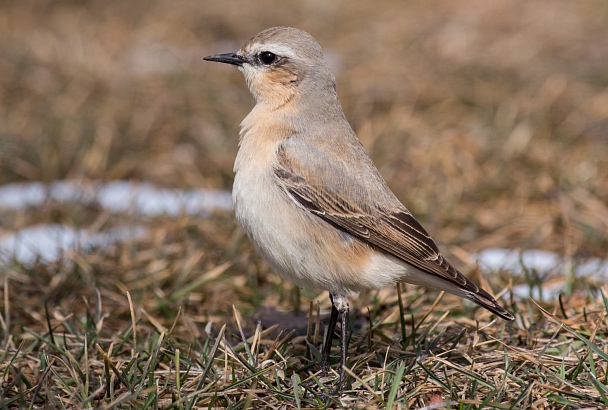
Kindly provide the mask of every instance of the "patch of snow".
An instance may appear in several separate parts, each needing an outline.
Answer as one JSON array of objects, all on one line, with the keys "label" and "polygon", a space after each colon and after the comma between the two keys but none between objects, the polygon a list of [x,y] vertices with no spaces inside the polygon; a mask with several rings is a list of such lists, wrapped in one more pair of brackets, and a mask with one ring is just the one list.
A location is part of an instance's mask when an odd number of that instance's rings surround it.
[{"label": "patch of snow", "polygon": [[148,183],[137,183],[130,181],[117,181],[106,183],[95,182],[86,186],[73,181],[58,181],[48,185],[39,182],[9,184],[0,187],[0,209],[18,210],[30,206],[40,205],[49,200],[58,202],[79,203],[97,202],[110,212],[134,212],[149,216],[168,214],[172,216],[178,216],[181,212],[191,215],[200,214],[206,214],[215,209],[227,210],[232,208],[231,194],[227,191],[203,189],[191,190],[164,189],[155,187]]},{"label": "patch of snow", "polygon": [[[19,210],[27,207],[43,205],[47,201],[76,204],[81,203],[97,203],[107,210],[114,213],[124,212],[146,216],[169,215],[177,218],[180,214],[197,215],[207,215],[214,209],[228,210],[232,208],[231,194],[226,191],[201,189],[193,190],[161,189],[147,183],[137,183],[129,181],[117,181],[106,183],[96,182],[86,185],[73,181],[57,181],[48,185],[39,182],[17,183],[0,186],[0,209]],[[103,246],[122,240],[132,239],[141,235],[146,231],[142,228],[121,228],[90,234],[85,231],[57,224],[50,224],[27,227],[16,232],[3,232],[0,228],[0,261],[14,259],[23,263],[31,263],[38,258],[47,262],[58,260],[65,251],[77,249],[86,249],[93,246]]]},{"label": "patch of snow", "polygon": [[46,262],[57,261],[66,251],[78,249],[89,249],[95,246],[105,246],[120,241],[127,241],[141,236],[147,231],[140,227],[114,229],[90,235],[84,230],[79,230],[57,224],[46,224],[27,227],[0,238],[0,261],[6,261],[14,259],[22,263],[31,263],[39,259]]},{"label": "patch of snow", "polygon": [[525,250],[521,251],[495,248],[488,248],[473,255],[482,269],[490,271],[505,270],[515,275],[521,275],[525,269],[537,271],[541,275],[547,273],[553,274],[558,278],[549,280],[531,288],[528,284],[513,287],[513,292],[519,297],[529,297],[548,300],[555,299],[560,293],[564,291],[567,283],[565,277],[566,273],[569,269],[575,277],[591,277],[597,280],[608,281],[608,260],[593,258],[576,263],[571,263],[555,253],[539,250]]},{"label": "patch of snow", "polygon": [[479,265],[487,269],[494,270],[505,270],[513,272],[521,272],[522,268],[533,269],[540,271],[548,271],[556,268],[563,262],[557,254],[551,252],[539,250],[527,250],[523,251],[495,248],[489,248],[472,255],[478,261]]}]

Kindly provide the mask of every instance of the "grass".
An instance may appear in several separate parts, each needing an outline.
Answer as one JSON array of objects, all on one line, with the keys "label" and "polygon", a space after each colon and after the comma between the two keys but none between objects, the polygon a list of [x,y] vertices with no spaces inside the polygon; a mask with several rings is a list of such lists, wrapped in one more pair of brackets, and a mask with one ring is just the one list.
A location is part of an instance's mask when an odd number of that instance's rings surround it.
[{"label": "grass", "polygon": [[[351,386],[342,396],[332,395],[336,375],[321,375],[317,366],[330,305],[326,294],[285,284],[255,253],[229,211],[206,216],[154,217],[110,213],[97,204],[47,203],[17,211],[0,210],[0,235],[42,223],[58,223],[94,232],[114,227],[144,226],[145,236],[106,247],[67,252],[60,261],[22,264],[15,260],[0,264],[0,408],[386,408],[517,409],[608,407],[607,287],[598,278],[569,276],[569,272],[535,272],[522,265],[520,274],[480,271],[468,254],[490,247],[550,250],[573,264],[587,257],[605,258],[608,245],[608,98],[606,5],[602,2],[513,2],[497,5],[464,0],[447,4],[429,2],[355,1],[339,6],[304,2],[287,7],[272,0],[235,5],[184,0],[172,4],[136,2],[13,2],[0,5],[0,183],[70,179],[82,181],[132,179],[169,187],[230,189],[239,123],[254,104],[238,71],[201,62],[203,55],[232,51],[261,29],[280,24],[302,27],[318,38],[332,64],[346,115],[393,190],[441,244],[454,263],[487,289],[493,289],[517,319],[509,324],[456,297],[409,286],[366,293],[353,301],[348,361]],[[547,282],[562,281],[565,291],[557,300],[539,301],[514,297],[515,284],[540,288]],[[337,373],[337,343],[332,363]]]},{"label": "grass", "polygon": [[[473,306],[460,307],[456,297],[440,295],[433,301],[417,288],[398,294],[388,289],[372,297],[371,304],[355,313],[348,357],[352,386],[343,396],[332,396],[334,377],[324,377],[317,372],[322,332],[317,308],[298,316],[309,330],[301,335],[275,325],[266,327],[233,308],[223,312],[210,312],[207,307],[189,306],[206,296],[205,286],[221,287],[235,278],[226,275],[229,264],[223,264],[203,274],[200,288],[192,286],[190,292],[180,295],[181,307],[165,308],[169,296],[154,300],[144,295],[163,291],[149,280],[158,272],[124,278],[125,293],[103,286],[88,289],[88,298],[65,309],[45,303],[40,309],[24,313],[25,305],[10,295],[24,295],[25,279],[40,281],[47,278],[32,275],[4,281],[3,327],[11,324],[10,313],[21,321],[22,333],[11,335],[4,333],[2,407],[28,408],[193,408],[226,407],[230,408],[289,407],[307,408],[345,406],[418,408],[447,400],[453,408],[576,408],[606,405],[606,305],[601,291],[596,299],[568,298],[565,311],[555,314],[530,301],[511,306],[517,317],[515,324],[490,319],[488,313],[476,310],[474,320],[468,317]],[[327,320],[327,302],[322,299],[324,316]],[[78,269],[73,266],[70,275],[79,276]],[[64,278],[68,283],[82,278]],[[399,300],[410,302],[405,307]]]}]

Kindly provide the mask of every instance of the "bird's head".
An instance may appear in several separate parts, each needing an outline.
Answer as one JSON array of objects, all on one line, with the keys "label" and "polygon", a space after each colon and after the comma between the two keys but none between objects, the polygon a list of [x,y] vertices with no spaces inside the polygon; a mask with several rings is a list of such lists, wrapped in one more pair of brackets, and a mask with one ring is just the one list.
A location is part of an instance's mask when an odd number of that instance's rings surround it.
[{"label": "bird's head", "polygon": [[231,64],[236,66],[244,75],[249,89],[258,103],[268,105],[272,108],[277,108],[293,100],[303,100],[314,99],[328,90],[335,91],[335,80],[323,56],[321,48],[317,42],[310,34],[298,29],[286,27],[275,27],[263,31],[252,38],[237,52],[207,56],[205,60]]}]

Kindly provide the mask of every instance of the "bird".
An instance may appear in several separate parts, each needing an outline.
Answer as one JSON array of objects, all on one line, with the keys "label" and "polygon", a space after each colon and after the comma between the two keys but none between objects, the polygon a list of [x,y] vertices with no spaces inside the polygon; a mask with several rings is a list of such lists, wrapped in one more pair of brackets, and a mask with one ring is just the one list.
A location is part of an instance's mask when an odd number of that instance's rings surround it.
[{"label": "bird", "polygon": [[332,307],[321,358],[321,369],[328,370],[332,340],[337,322],[341,320],[340,362],[338,391],[345,389],[348,383],[345,374],[349,312],[349,297],[365,290],[374,290],[402,282],[438,289],[470,300],[508,321],[515,319],[491,295],[468,279],[447,261],[432,238],[390,189],[346,119],[336,91],[336,81],[317,41],[305,31],[289,27],[273,27],[262,31],[247,41],[238,51],[207,56],[204,60],[234,65],[243,73],[247,85],[257,104],[240,124],[239,147],[234,166],[235,175],[232,193],[236,217],[257,251],[279,275],[297,286],[329,291]]}]

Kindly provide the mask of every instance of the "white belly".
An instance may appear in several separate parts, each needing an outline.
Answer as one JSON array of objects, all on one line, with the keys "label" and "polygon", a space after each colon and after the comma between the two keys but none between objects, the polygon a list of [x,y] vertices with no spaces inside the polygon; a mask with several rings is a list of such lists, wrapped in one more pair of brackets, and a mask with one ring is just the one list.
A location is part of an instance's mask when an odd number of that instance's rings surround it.
[{"label": "white belly", "polygon": [[237,172],[233,188],[233,198],[236,216],[239,223],[245,230],[257,251],[263,256],[280,275],[300,286],[324,287],[316,283],[315,276],[308,274],[312,267],[309,262],[310,258],[304,250],[307,246],[307,239],[290,227],[301,226],[304,222],[299,210],[293,202],[288,202],[278,186],[268,183],[268,179],[245,172]]}]

